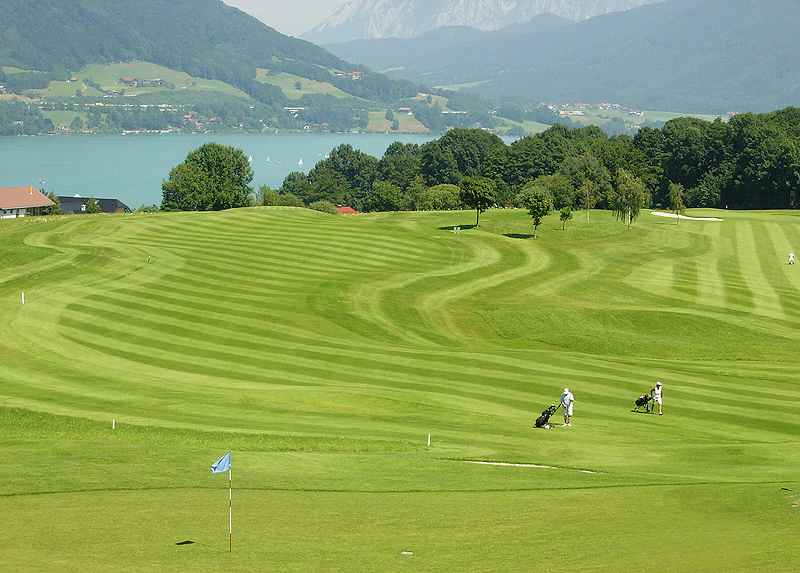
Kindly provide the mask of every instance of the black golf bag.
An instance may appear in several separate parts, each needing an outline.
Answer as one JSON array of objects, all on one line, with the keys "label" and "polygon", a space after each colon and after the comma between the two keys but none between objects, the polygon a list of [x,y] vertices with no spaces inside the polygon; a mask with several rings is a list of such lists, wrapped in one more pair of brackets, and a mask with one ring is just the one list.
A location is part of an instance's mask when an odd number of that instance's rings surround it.
[{"label": "black golf bag", "polygon": [[650,402],[654,399],[650,395],[646,394],[642,394],[635,402],[635,406],[634,411],[637,412],[643,407],[648,413],[651,407]]},{"label": "black golf bag", "polygon": [[534,424],[535,428],[545,428],[549,426],[549,421],[551,417],[555,414],[559,407],[555,405],[551,405],[546,408],[536,420]]}]

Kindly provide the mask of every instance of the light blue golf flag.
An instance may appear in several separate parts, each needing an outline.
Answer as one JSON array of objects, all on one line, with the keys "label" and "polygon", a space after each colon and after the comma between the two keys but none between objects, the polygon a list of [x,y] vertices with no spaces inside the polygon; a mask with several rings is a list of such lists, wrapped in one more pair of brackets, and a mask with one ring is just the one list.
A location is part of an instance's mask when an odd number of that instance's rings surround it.
[{"label": "light blue golf flag", "polygon": [[231,452],[228,452],[213,464],[210,468],[211,473],[225,473],[231,469]]}]

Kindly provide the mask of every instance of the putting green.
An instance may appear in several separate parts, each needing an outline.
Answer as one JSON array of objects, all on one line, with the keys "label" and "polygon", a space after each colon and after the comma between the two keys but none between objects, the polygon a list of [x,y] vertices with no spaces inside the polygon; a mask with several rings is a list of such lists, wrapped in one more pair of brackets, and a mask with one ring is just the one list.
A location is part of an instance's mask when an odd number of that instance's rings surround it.
[{"label": "putting green", "polygon": [[[587,224],[581,212],[564,232],[554,215],[545,221],[537,240],[528,238],[529,220],[523,211],[492,211],[472,230],[473,213],[397,213],[343,218],[298,209],[264,208],[217,212],[0,221],[0,504],[3,565],[15,571],[251,571],[508,571],[560,566],[577,571],[793,571],[798,569],[800,392],[800,267],[786,266],[786,254],[800,245],[800,220],[793,213],[693,211],[692,216],[719,216],[724,222],[676,221],[644,214],[631,231],[601,211]],[[576,395],[575,427],[534,432],[531,422],[567,385]],[[208,466],[228,448],[234,451],[234,551],[227,553],[227,478],[209,475]],[[665,380],[665,417],[633,413],[632,401],[658,378]],[[502,462],[508,465],[469,464],[464,460]]]}]

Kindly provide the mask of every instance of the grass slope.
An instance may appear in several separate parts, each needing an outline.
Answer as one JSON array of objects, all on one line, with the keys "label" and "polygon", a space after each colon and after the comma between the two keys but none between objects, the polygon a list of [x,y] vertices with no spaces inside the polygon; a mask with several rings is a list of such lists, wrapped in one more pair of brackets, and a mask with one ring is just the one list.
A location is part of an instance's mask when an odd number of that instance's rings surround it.
[{"label": "grass slope", "polygon": [[[250,97],[246,93],[222,81],[193,77],[186,73],[177,71],[150,62],[135,61],[131,62],[108,64],[94,64],[87,66],[74,75],[77,81],[64,82],[60,81],[51,82],[46,90],[31,90],[31,93],[43,97],[72,97],[79,89],[85,96],[94,96],[103,95],[100,91],[86,84],[87,80],[97,84],[105,91],[121,91],[130,96],[180,91],[201,92],[246,98]],[[131,77],[139,79],[161,79],[175,86],[171,88],[155,87],[138,88],[126,86],[118,81],[123,77]]]},{"label": "grass slope", "polygon": [[[225,570],[472,571],[534,570],[551,559],[574,571],[794,571],[797,567],[798,488],[800,271],[783,263],[789,248],[800,243],[797,218],[784,213],[723,213],[724,223],[673,222],[646,215],[629,232],[607,213],[593,213],[590,225],[580,216],[563,232],[554,216],[547,219],[537,240],[526,239],[530,222],[523,211],[490,211],[479,230],[448,231],[473,220],[473,213],[383,214],[346,218],[293,209],[267,208],[215,213],[4,221],[0,223],[0,504],[4,567],[16,571],[212,571]],[[577,396],[575,428],[531,431],[531,419],[568,384]],[[227,555],[226,479],[208,475],[208,465],[228,448],[234,449],[234,553]],[[660,376],[666,381],[664,418],[630,413],[631,403]],[[464,464],[463,458],[532,463],[563,469],[508,468]]]},{"label": "grass slope", "polygon": [[[398,132],[407,133],[428,133],[431,131],[414,116],[399,112],[394,114],[399,126]],[[386,119],[386,111],[369,111],[369,121],[367,131],[375,133],[386,133],[392,131],[392,122]]]},{"label": "grass slope", "polygon": [[[283,72],[275,74],[271,74],[266,70],[262,69],[258,69],[256,79],[260,82],[267,84],[273,85],[281,89],[285,96],[291,99],[300,99],[306,95],[330,95],[339,98],[346,98],[351,96],[335,86],[327,82],[322,82]],[[300,89],[297,89],[297,82],[300,82]]]}]

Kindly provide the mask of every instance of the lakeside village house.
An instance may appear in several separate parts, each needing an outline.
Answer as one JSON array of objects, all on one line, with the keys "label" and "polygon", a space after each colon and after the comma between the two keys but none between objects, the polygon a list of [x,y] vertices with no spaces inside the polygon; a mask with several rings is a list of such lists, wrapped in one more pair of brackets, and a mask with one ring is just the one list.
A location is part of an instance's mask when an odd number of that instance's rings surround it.
[{"label": "lakeside village house", "polygon": [[[0,219],[12,219],[40,215],[43,209],[55,205],[48,197],[30,185],[29,187],[0,188]],[[62,214],[78,214],[85,213],[87,204],[91,198],[76,196],[58,196],[57,200]],[[130,213],[131,209],[119,199],[109,199],[97,198],[97,202],[101,213],[114,214]]]},{"label": "lakeside village house", "polygon": [[[91,198],[78,196],[58,196],[57,198],[62,214],[78,214],[85,213],[87,204]],[[114,214],[119,214],[130,213],[131,209],[125,204],[117,199],[96,198],[101,213]]]},{"label": "lakeside village house", "polygon": [[44,208],[50,207],[55,204],[45,195],[31,186],[27,187],[0,188],[0,219],[11,219],[34,215],[39,215]]}]

